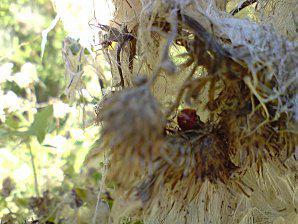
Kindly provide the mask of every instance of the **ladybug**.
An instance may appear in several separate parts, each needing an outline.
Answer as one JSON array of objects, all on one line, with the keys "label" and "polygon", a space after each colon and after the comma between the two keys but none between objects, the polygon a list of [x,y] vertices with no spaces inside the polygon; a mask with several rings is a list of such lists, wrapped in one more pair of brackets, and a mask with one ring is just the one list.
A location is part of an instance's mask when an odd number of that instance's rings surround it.
[{"label": "ladybug", "polygon": [[203,122],[202,122],[194,109],[187,108],[182,110],[178,113],[177,120],[179,128],[183,131],[193,130],[201,128],[203,126]]}]

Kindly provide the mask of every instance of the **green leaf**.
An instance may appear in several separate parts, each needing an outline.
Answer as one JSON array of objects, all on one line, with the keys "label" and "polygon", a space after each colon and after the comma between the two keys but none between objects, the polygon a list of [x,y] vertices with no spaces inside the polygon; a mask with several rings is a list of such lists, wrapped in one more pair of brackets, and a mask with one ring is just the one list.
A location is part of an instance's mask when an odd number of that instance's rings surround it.
[{"label": "green leaf", "polygon": [[14,198],[14,202],[15,202],[17,206],[26,208],[27,207],[29,203],[28,199],[25,198],[21,198],[17,197],[19,198]]},{"label": "green leaf", "polygon": [[86,48],[84,50],[84,54],[86,55],[90,55],[90,51]]},{"label": "green leaf", "polygon": [[57,148],[57,147],[47,144],[46,144],[42,145],[42,146],[50,148]]},{"label": "green leaf", "polygon": [[74,188],[75,191],[78,197],[84,201],[86,201],[87,195],[87,193],[86,189],[80,188]]},{"label": "green leaf", "polygon": [[7,207],[7,202],[6,202],[4,197],[0,197],[0,208],[1,210]]},{"label": "green leaf", "polygon": [[92,177],[96,182],[97,184],[99,180],[100,181],[102,178],[102,174],[98,172],[95,171],[91,173],[93,174],[91,175]]},{"label": "green leaf", "polygon": [[3,144],[7,144],[7,142],[9,142],[17,140],[17,141],[22,140],[20,141],[25,141],[30,137],[30,133],[27,132],[29,131],[13,131],[0,129],[0,143]]},{"label": "green leaf", "polygon": [[75,144],[77,146],[82,146],[84,142],[82,141],[75,141],[74,145]]},{"label": "green leaf", "polygon": [[53,120],[53,106],[51,105],[42,109],[35,114],[34,120],[29,129],[29,133],[32,135],[36,136],[39,143],[42,143],[48,130],[49,125],[50,125]]},{"label": "green leaf", "polygon": [[19,120],[18,118],[11,115],[9,115],[8,117],[7,115],[6,122],[5,120],[6,125],[13,129],[17,129],[19,126]]}]

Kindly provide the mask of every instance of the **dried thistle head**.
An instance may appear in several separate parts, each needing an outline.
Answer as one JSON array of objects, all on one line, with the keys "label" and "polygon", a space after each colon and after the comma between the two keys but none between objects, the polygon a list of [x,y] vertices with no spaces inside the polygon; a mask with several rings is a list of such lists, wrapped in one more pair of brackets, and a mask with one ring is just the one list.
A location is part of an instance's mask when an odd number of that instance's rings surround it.
[{"label": "dried thistle head", "polygon": [[[225,86],[213,102],[208,102],[207,107],[211,114],[215,114],[215,119],[211,120],[212,123],[219,122],[220,126],[225,127],[220,129],[224,130],[229,139],[228,153],[235,164],[237,164],[244,171],[252,165],[256,163],[259,170],[262,166],[263,162],[269,160],[282,163],[292,154],[297,143],[297,135],[293,131],[293,123],[295,123],[293,116],[290,112],[280,110],[279,104],[283,102],[278,100],[262,104],[243,80],[233,81],[226,80],[223,85]],[[287,107],[285,102],[283,108]],[[273,82],[271,84],[277,86]],[[265,107],[268,112],[266,114]]]},{"label": "dried thistle head", "polygon": [[[146,218],[153,215],[158,216],[157,220],[162,219],[162,216],[166,214],[176,218],[168,219],[166,223],[172,223],[178,220],[181,220],[181,216],[190,218],[192,213],[188,209],[190,204],[196,208],[201,207],[203,212],[203,217],[211,217],[212,210],[211,207],[217,206],[220,210],[223,203],[226,199],[222,193],[228,192],[226,185],[233,186],[229,183],[233,181],[232,174],[237,171],[237,167],[229,160],[227,138],[228,137],[210,127],[206,127],[206,129],[196,132],[192,130],[191,133],[181,133],[170,136],[164,139],[164,143],[160,149],[160,155],[153,165],[154,171],[152,175],[141,178],[137,187],[131,188],[134,194],[131,198],[136,198],[142,202],[142,207]],[[232,194],[238,194],[238,189],[234,189],[237,190]],[[219,211],[221,215],[226,211]],[[227,205],[232,201],[226,201]],[[172,214],[172,210],[177,211]],[[216,219],[221,217],[212,217]],[[217,197],[220,195],[224,197]]]},{"label": "dried thistle head", "polygon": [[187,178],[176,185],[175,189],[171,189],[169,186],[165,186],[155,195],[150,208],[145,210],[145,223],[163,223],[167,224],[178,223],[239,223],[233,221],[237,216],[232,215],[239,200],[238,195],[231,192],[223,185],[219,185],[213,184],[208,181],[201,183],[195,183],[191,178]]},{"label": "dried thistle head", "polygon": [[183,188],[182,192],[188,192],[190,186],[197,186],[195,191],[194,191],[186,197],[190,199],[200,192],[200,187],[203,182],[208,181],[214,184],[221,183],[227,184],[232,178],[232,176],[238,169],[230,159],[229,155],[228,144],[229,140],[228,137],[221,132],[207,125],[201,130],[197,130],[187,131],[183,133],[180,132],[164,139],[163,143],[159,149],[159,155],[153,164],[154,170],[152,174],[141,181],[141,183],[137,189],[139,197],[144,204],[150,204],[157,191],[158,193],[162,187],[167,187],[173,191],[177,188]]},{"label": "dried thistle head", "polygon": [[[195,107],[197,103],[196,99],[204,97],[208,100],[207,104],[210,114],[210,127],[204,125],[200,130],[193,130],[197,121],[195,117],[186,122],[187,126],[182,126],[183,122],[189,120],[183,116],[178,123],[183,133],[175,134],[165,139],[162,135],[164,126],[163,117],[157,104],[147,87],[142,85],[132,89],[126,90],[113,96],[105,102],[101,115],[103,123],[103,138],[104,145],[112,149],[112,155],[111,172],[125,181],[131,193],[137,185],[138,196],[144,204],[155,204],[159,207],[159,202],[166,197],[164,205],[167,223],[193,223],[189,220],[185,221],[181,211],[186,211],[188,202],[194,202],[193,211],[203,211],[199,216],[188,215],[188,211],[184,213],[188,218],[199,217],[204,217],[204,209],[198,209],[199,195],[202,187],[208,183],[217,188],[220,184],[227,185],[234,173],[240,168],[247,171],[253,165],[262,166],[264,160],[281,160],[291,154],[297,143],[297,135],[291,134],[288,130],[290,126],[283,121],[288,119],[287,113],[293,113],[293,105],[289,102],[296,93],[295,59],[292,44],[277,37],[264,27],[244,22],[230,23],[230,18],[225,19],[217,17],[214,11],[209,21],[220,27],[214,26],[226,41],[224,48],[219,38],[205,38],[197,29],[190,33],[196,36],[193,50],[194,56],[190,61],[191,65],[194,61],[205,68],[208,74],[192,80],[187,86],[185,99]],[[156,62],[156,55],[159,38],[154,38],[147,24],[155,19],[146,15],[146,19],[141,18],[137,40],[139,49],[144,49],[143,61],[151,65]],[[149,168],[147,161],[151,163],[151,173],[142,171]],[[200,223],[209,223],[211,219],[203,219]],[[241,32],[235,33],[235,27],[239,27]],[[206,187],[206,193],[210,192],[212,188]],[[201,202],[205,207],[213,205]],[[160,66],[166,71],[169,66]],[[203,96],[205,90],[208,90],[207,96]],[[283,51],[283,45],[289,46]],[[211,200],[206,196],[205,201]],[[219,207],[226,207],[219,203]]]},{"label": "dried thistle head", "polygon": [[179,145],[176,139],[169,139],[168,145],[166,147],[165,152],[173,162],[174,166],[180,167],[180,168],[183,173],[181,173],[181,177],[191,175],[197,179],[203,181],[207,179],[212,182],[216,182],[220,181],[224,183],[230,178],[230,176],[237,168],[230,160],[229,156],[228,143],[229,139],[224,134],[220,133],[220,129],[216,130],[211,130],[214,129],[207,126],[202,130],[195,131],[187,136],[188,139],[180,140],[183,146]]},{"label": "dried thistle head", "polygon": [[158,103],[151,93],[147,86],[141,86],[141,87],[125,90],[122,92],[117,93],[105,101],[103,106],[102,115],[103,126],[102,133],[105,143],[112,149],[140,148],[138,150],[145,149],[162,136],[164,125],[164,119]]},{"label": "dried thistle head", "polygon": [[[111,148],[113,165],[111,172],[116,171],[113,173],[117,174],[117,167],[122,170],[124,169],[133,172],[133,170],[140,172],[146,168],[144,165],[140,169],[140,165],[150,164],[154,157],[155,152],[158,148],[157,146],[159,141],[163,138],[163,134],[165,121],[161,110],[156,100],[152,95],[147,85],[143,85],[138,87],[122,91],[117,93],[104,101],[101,116],[103,124],[102,129],[102,138],[104,147]],[[129,172],[124,172],[128,175],[129,175]],[[121,175],[124,175],[122,171]]]},{"label": "dried thistle head", "polygon": [[288,130],[288,124],[285,123],[286,116],[285,114],[275,121],[270,122],[266,122],[265,116],[261,112],[260,110],[253,113],[249,110],[245,113],[237,113],[237,111],[231,111],[228,113],[223,114],[222,121],[221,121],[226,127],[226,132],[230,139],[229,154],[232,159],[243,171],[255,164],[258,171],[261,171],[264,161],[270,161],[279,164],[280,168],[284,167],[284,164],[294,151],[297,144],[297,135]]}]

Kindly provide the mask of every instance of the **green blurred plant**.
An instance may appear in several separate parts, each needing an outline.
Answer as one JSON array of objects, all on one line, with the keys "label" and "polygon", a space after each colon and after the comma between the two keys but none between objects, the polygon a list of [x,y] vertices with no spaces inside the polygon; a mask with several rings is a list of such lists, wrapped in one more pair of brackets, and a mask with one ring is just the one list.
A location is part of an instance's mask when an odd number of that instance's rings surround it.
[{"label": "green blurred plant", "polygon": [[69,106],[59,99],[65,85],[64,72],[64,64],[61,53],[62,41],[66,35],[60,22],[48,33],[45,51],[42,60],[41,55],[42,30],[48,27],[54,18],[55,14],[50,0],[2,0],[0,12],[0,148],[0,181],[2,185],[0,193],[0,215],[1,223],[30,223],[37,219],[41,223],[76,223],[88,223],[93,214],[96,198],[97,187],[101,177],[100,171],[94,168],[81,169],[86,154],[96,138],[97,127],[91,125],[83,130],[83,125],[92,123],[92,115],[88,121],[85,115],[93,112],[93,104],[86,99],[81,100]]}]

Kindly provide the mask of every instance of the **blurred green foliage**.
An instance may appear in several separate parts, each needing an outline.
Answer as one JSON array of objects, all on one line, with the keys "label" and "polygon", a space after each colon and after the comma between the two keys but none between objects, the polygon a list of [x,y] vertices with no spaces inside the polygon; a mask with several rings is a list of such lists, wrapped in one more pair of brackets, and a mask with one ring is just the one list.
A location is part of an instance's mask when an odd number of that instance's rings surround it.
[{"label": "blurred green foliage", "polygon": [[[64,83],[63,76],[63,71],[64,67],[62,57],[60,52],[61,46],[61,42],[66,35],[61,24],[58,24],[48,36],[48,45],[47,43],[43,62],[40,57],[41,51],[40,45],[42,37],[41,36],[41,31],[49,26],[49,25],[55,16],[51,1],[42,0],[34,1],[26,0],[28,1],[10,0],[3,0],[1,4],[1,8],[0,12],[1,22],[0,26],[1,32],[5,33],[4,37],[2,40],[0,54],[2,64],[5,60],[14,64],[13,72],[17,72],[25,62],[30,62],[36,65],[37,72],[41,82],[35,84],[35,89],[37,93],[37,101],[40,102],[46,101],[51,96],[57,96]],[[16,92],[17,87],[12,84],[7,86],[7,88],[14,88]]]},{"label": "blurred green foliage", "polygon": [[[98,189],[98,183],[101,179],[101,167],[99,162],[83,168],[84,159],[90,147],[97,138],[98,127],[93,124],[93,104],[92,100],[85,99],[71,105],[64,104],[60,99],[65,85],[64,74],[65,70],[61,52],[62,42],[66,35],[60,22],[48,33],[47,42],[43,59],[40,58],[42,37],[41,32],[48,27],[56,15],[50,0],[1,0],[0,9],[0,184],[0,223],[34,223],[35,219],[42,223],[89,223],[93,215]],[[85,80],[94,81],[86,75]]]}]

